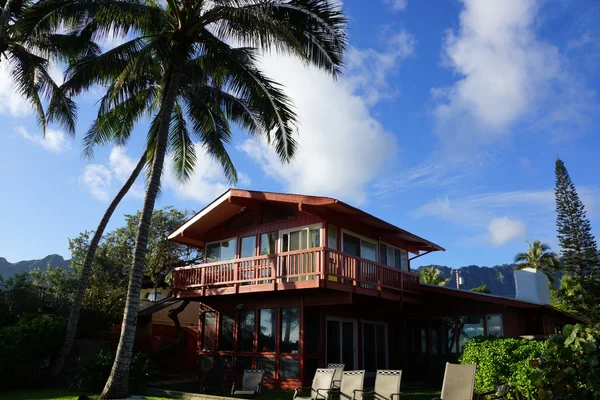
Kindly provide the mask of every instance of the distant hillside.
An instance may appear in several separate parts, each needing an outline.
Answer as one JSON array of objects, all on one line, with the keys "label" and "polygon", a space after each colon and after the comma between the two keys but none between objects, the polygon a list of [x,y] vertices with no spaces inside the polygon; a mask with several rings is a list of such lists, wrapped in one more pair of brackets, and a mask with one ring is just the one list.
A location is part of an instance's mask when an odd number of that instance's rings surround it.
[{"label": "distant hillside", "polygon": [[[481,267],[476,265],[472,265],[459,268],[461,277],[463,278],[463,284],[460,289],[468,290],[481,285],[483,281],[494,295],[509,296],[515,296],[515,285],[513,272],[515,264],[505,264],[492,267]],[[446,284],[446,287],[456,288],[456,282],[455,275],[451,274],[452,269],[446,266],[434,265],[433,266],[439,269],[444,277],[451,277],[450,281]],[[432,266],[431,264],[417,268],[417,272],[422,268]]]},{"label": "distant hillside", "polygon": [[42,259],[21,261],[14,263],[10,263],[4,258],[0,257],[0,276],[6,278],[14,276],[16,274],[30,271],[35,268],[39,268],[45,270],[49,264],[53,268],[57,268],[68,269],[70,266],[70,260],[65,260],[62,256],[54,254],[47,256]]}]

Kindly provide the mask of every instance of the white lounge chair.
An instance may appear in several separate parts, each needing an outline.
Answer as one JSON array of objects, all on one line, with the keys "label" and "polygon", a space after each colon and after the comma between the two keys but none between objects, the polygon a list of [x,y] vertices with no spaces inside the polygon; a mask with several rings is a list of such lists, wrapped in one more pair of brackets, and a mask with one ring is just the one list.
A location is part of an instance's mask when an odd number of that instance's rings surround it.
[{"label": "white lounge chair", "polygon": [[331,363],[326,367],[329,369],[334,369],[335,371],[333,379],[332,390],[335,391],[339,391],[343,372],[344,372],[345,364],[337,364]]},{"label": "white lounge chair", "polygon": [[[328,400],[333,382],[333,378],[335,373],[335,369],[317,369],[311,387],[304,388],[300,387],[295,389],[293,399],[296,400]],[[301,396],[300,393],[305,390],[310,390],[310,396]]]},{"label": "white lounge chair", "polygon": [[242,388],[236,389],[235,381],[232,387],[231,394],[234,396],[242,396],[255,397],[261,394],[265,372],[266,371],[261,369],[253,370],[244,370],[241,387]]},{"label": "white lounge chair", "polygon": [[400,390],[402,371],[400,370],[378,370],[376,374],[375,385],[374,390],[369,392],[362,392],[366,394],[373,394],[375,400],[399,400],[400,396]]},{"label": "white lounge chair", "polygon": [[362,400],[363,396],[363,390],[365,370],[360,370],[358,371],[347,371],[343,372],[340,388],[340,400]]},{"label": "white lounge chair", "polygon": [[444,378],[442,387],[441,396],[438,400],[473,400],[474,394],[474,384],[476,372],[476,364],[456,364],[446,363]]}]

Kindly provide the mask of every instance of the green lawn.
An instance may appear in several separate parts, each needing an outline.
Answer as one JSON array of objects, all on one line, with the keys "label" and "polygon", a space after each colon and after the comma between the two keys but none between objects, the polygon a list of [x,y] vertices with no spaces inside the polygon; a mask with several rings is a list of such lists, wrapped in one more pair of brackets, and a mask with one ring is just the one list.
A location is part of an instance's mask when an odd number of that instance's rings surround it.
[{"label": "green lawn", "polygon": [[[65,389],[45,389],[43,390],[24,391],[6,392],[7,393],[0,392],[0,397],[4,400],[77,400],[82,393],[70,391]],[[148,400],[172,400],[172,399],[153,397],[147,397]],[[92,399],[98,399],[98,395],[86,394]]]}]

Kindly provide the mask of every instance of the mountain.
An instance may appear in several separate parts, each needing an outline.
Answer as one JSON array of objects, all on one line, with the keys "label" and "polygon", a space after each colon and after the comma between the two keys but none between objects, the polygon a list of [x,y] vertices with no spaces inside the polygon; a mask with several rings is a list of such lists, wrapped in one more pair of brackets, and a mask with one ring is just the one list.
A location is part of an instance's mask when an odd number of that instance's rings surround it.
[{"label": "mountain", "polygon": [[[461,277],[463,278],[462,290],[469,290],[479,286],[484,282],[488,287],[493,295],[497,295],[511,297],[515,297],[515,285],[513,271],[516,264],[505,264],[492,267],[481,267],[476,265],[472,265],[459,268]],[[440,270],[442,276],[451,278],[444,286],[456,289],[456,275],[452,273],[452,269],[446,266],[434,265],[425,265],[417,268],[417,272],[423,268],[432,266]]]},{"label": "mountain", "polygon": [[15,263],[11,263],[4,258],[0,257],[0,276],[6,278],[14,276],[16,274],[30,271],[37,268],[45,270],[49,264],[53,268],[57,268],[68,269],[70,266],[70,259],[66,260],[60,255],[53,254],[47,256],[42,259],[21,261]]}]

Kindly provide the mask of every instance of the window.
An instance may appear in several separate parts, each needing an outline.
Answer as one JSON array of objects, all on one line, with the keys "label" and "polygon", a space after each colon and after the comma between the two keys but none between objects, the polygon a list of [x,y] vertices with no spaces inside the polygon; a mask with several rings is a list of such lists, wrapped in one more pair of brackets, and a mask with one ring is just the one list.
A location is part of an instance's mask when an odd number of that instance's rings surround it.
[{"label": "window", "polygon": [[279,377],[281,379],[297,379],[299,375],[299,363],[297,358],[280,358]]},{"label": "window", "polygon": [[328,225],[327,230],[327,247],[331,249],[336,250],[338,249],[337,242],[337,229],[336,227],[332,225]]},{"label": "window", "polygon": [[293,230],[285,231],[280,233],[281,245],[281,251],[284,252],[319,247],[321,246],[321,226],[314,226],[298,228]]},{"label": "window", "polygon": [[363,334],[364,368],[370,372],[380,369],[385,369],[387,365],[386,338],[385,331],[385,325],[378,323],[363,323]]},{"label": "window", "polygon": [[234,320],[230,315],[221,314],[220,322],[219,341],[219,350],[224,351],[233,351],[233,338],[234,324]]},{"label": "window", "polygon": [[203,331],[202,350],[215,350],[216,348],[215,336],[216,332],[216,312],[205,312],[203,315]]},{"label": "window", "polygon": [[276,232],[269,232],[267,233],[263,233],[260,238],[260,255],[268,255],[276,253]]},{"label": "window", "polygon": [[298,353],[299,348],[300,312],[299,308],[281,308],[281,330],[280,353]]},{"label": "window", "polygon": [[236,238],[226,240],[207,244],[205,253],[206,255],[206,262],[226,261],[235,259],[236,253]]},{"label": "window", "polygon": [[242,356],[237,356],[236,359],[236,373],[240,375],[243,374],[244,370],[253,368],[253,361],[252,357]]},{"label": "window", "polygon": [[221,365],[224,369],[224,371],[228,372],[232,372],[233,370],[233,366],[232,357],[230,356],[220,356],[217,362],[221,364]]},{"label": "window", "polygon": [[459,341],[459,353],[462,353],[463,347],[471,338],[484,335],[483,316],[473,315],[471,316],[463,316],[458,318],[458,326],[460,330]]},{"label": "window", "polygon": [[244,237],[241,239],[241,243],[240,258],[244,258],[253,257],[255,256],[256,244],[256,236],[247,236],[249,237]]},{"label": "window", "polygon": [[502,315],[487,315],[486,318],[487,335],[501,337],[503,336],[503,326]]},{"label": "window", "polygon": [[201,355],[199,358],[200,371],[205,372],[212,368],[214,363],[214,358],[213,356]]},{"label": "window", "polygon": [[380,257],[379,262],[383,264],[387,265],[391,267],[408,271],[408,252],[385,243],[380,243],[379,251]]},{"label": "window", "polygon": [[283,220],[287,220],[296,218],[296,205],[276,204],[272,203],[264,206],[262,212],[262,219],[261,223],[264,224],[275,222]]},{"label": "window", "polygon": [[366,239],[344,232],[343,231],[342,238],[342,251],[348,253],[357,257],[360,257],[372,261],[377,261],[377,244],[373,241]]},{"label": "window", "polygon": [[305,307],[304,329],[303,327],[304,335],[304,342],[305,346],[304,349],[305,353],[318,353],[320,344],[320,308],[316,307]]},{"label": "window", "polygon": [[232,231],[247,228],[256,224],[257,219],[257,215],[256,211],[252,210],[247,210],[234,217],[228,222],[227,227],[227,231]]},{"label": "window", "polygon": [[265,370],[265,374],[267,377],[274,378],[275,374],[275,358],[261,357],[258,360],[258,369],[262,369]]},{"label": "window", "polygon": [[276,322],[276,316],[275,309],[260,309],[259,312],[259,328],[258,347],[258,351],[263,352],[275,352],[275,344]]},{"label": "window", "polygon": [[244,352],[251,352],[254,350],[253,345],[254,340],[255,320],[255,314],[254,310],[246,310],[240,311],[239,318],[239,329],[238,350]]}]

